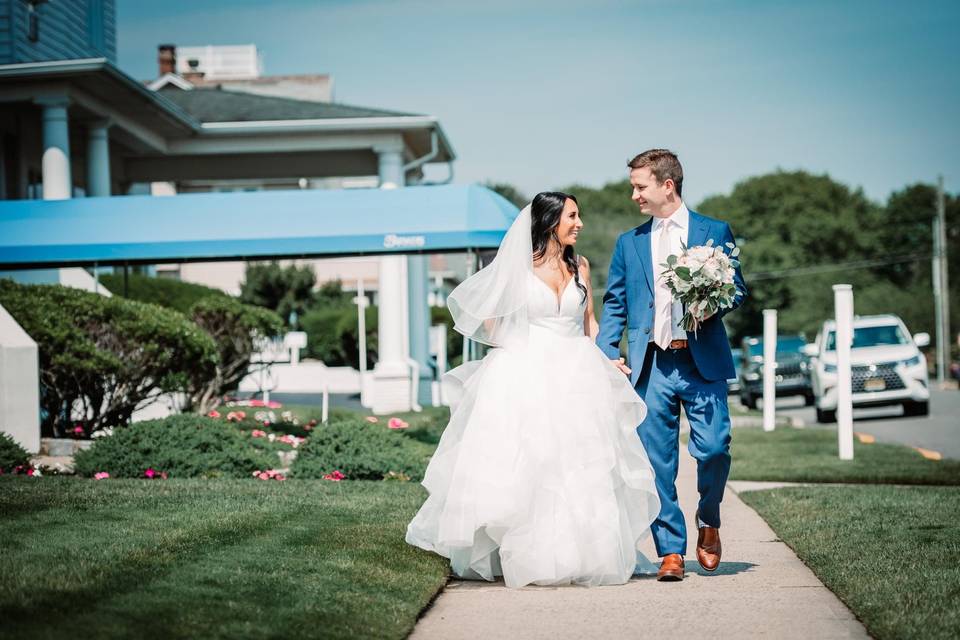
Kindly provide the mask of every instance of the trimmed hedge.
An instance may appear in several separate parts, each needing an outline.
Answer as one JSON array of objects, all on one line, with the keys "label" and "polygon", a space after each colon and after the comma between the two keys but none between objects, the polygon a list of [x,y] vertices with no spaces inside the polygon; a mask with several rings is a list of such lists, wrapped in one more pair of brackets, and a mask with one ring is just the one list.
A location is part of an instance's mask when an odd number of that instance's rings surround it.
[{"label": "trimmed hedge", "polygon": [[[344,366],[359,367],[359,340],[357,307],[352,304],[347,305],[331,305],[314,308],[301,317],[300,323],[308,337],[307,356],[321,361],[330,366]],[[378,360],[378,315],[377,308],[372,306],[365,309],[365,326],[367,338],[368,367],[372,368]]]},{"label": "trimmed hedge", "polygon": [[0,472],[7,473],[11,471],[18,466],[27,465],[29,462],[29,453],[10,436],[8,434],[0,432]]},{"label": "trimmed hedge", "polygon": [[38,345],[41,392],[42,434],[61,435],[79,423],[88,435],[99,428],[126,425],[135,410],[165,392],[188,392],[213,377],[218,359],[214,340],[181,313],[154,305],[117,297],[110,298],[82,290],[55,285],[23,285],[0,278],[0,302]]},{"label": "trimmed hedge", "polygon": [[404,474],[413,480],[421,480],[434,447],[424,444],[388,428],[383,424],[371,424],[363,420],[354,420],[318,426],[304,445],[300,446],[298,455],[291,468],[290,476],[297,478],[320,478],[336,470],[342,471],[348,480],[381,480],[391,472]]},{"label": "trimmed hedge", "polygon": [[227,422],[193,414],[183,414],[156,420],[134,423],[123,429],[116,430],[113,435],[97,439],[90,448],[77,452],[74,461],[78,475],[90,476],[101,471],[109,472],[112,477],[142,478],[147,468],[166,473],[171,477],[250,477],[253,471],[277,467],[278,459],[272,451],[262,449],[244,432]]},{"label": "trimmed hedge", "polygon": [[[187,315],[193,305],[202,299],[210,297],[231,298],[228,294],[218,289],[202,285],[169,278],[160,278],[131,273],[128,277],[128,289],[126,298],[174,309]],[[113,274],[101,274],[99,280],[114,296],[123,296],[123,273]]]}]

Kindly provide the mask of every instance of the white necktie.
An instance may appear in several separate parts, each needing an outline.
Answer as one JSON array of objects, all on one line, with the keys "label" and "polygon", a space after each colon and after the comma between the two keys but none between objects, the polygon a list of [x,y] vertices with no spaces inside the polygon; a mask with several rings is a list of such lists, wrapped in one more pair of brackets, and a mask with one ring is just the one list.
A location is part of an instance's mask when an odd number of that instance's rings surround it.
[{"label": "white necktie", "polygon": [[[659,278],[656,289],[655,296],[656,313],[655,318],[655,328],[656,344],[662,349],[667,349],[672,339],[672,310],[673,302],[670,290],[663,278]],[[664,220],[661,225],[658,247],[657,264],[666,263],[667,257],[671,254],[670,231],[671,220]]]}]

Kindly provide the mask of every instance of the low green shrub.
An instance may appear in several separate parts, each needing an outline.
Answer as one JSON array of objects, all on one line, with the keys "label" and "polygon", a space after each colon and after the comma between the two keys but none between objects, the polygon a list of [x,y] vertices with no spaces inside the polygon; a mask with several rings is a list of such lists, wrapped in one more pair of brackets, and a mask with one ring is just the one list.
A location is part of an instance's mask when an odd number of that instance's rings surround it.
[{"label": "low green shrub", "polygon": [[[158,305],[176,310],[187,315],[192,306],[201,299],[213,296],[215,297],[230,298],[229,294],[217,289],[198,284],[167,278],[154,277],[137,274],[129,274],[127,285],[127,298]],[[114,296],[124,296],[123,274],[121,272],[112,274],[101,274],[98,279]]]},{"label": "low green shrub", "polygon": [[401,473],[416,481],[422,478],[433,447],[404,436],[400,431],[389,430],[385,424],[371,424],[363,420],[353,420],[317,426],[305,444],[300,447],[298,455],[291,468],[291,478],[320,478],[336,470],[342,471],[348,480],[381,480],[391,472]]},{"label": "low green shrub", "polygon": [[[403,414],[399,416],[408,423],[408,428],[399,431],[407,437],[431,445],[437,445],[450,419],[450,411],[448,407],[424,407],[422,411],[418,413]],[[381,418],[382,422],[387,418]]]},{"label": "low green shrub", "polygon": [[178,311],[119,297],[106,297],[90,292],[58,285],[24,285],[0,278],[0,302],[38,345],[41,393],[41,432],[48,436],[61,436],[79,423],[88,435],[101,427],[123,426],[128,423],[133,412],[166,392],[188,391],[214,376],[218,353],[214,341],[200,328]]},{"label": "low green shrub", "polygon": [[8,434],[0,432],[0,472],[7,473],[11,471],[18,466],[29,464],[29,453]]},{"label": "low green shrub", "polygon": [[166,473],[171,477],[249,477],[256,468],[261,470],[278,466],[278,459],[275,454],[253,442],[248,433],[238,430],[234,424],[194,414],[182,414],[156,420],[134,423],[94,442],[90,448],[77,453],[74,460],[77,473],[86,476],[102,471],[110,472],[111,477],[143,477],[147,468]]}]

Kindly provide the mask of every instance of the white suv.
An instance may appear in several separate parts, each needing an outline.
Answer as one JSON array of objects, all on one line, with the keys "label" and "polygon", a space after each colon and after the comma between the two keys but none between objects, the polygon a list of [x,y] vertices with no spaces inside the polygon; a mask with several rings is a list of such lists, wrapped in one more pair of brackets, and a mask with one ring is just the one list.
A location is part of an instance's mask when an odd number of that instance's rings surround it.
[{"label": "white suv", "polygon": [[[929,415],[929,393],[926,357],[918,349],[928,345],[931,339],[927,333],[918,333],[913,339],[899,316],[886,314],[882,315],[855,317],[853,324],[853,342],[851,352],[852,398],[854,407],[866,407],[902,404],[906,416]],[[835,321],[829,319],[823,325],[814,343],[806,346],[804,352],[811,357],[811,377],[818,423],[835,422],[838,401]]]}]

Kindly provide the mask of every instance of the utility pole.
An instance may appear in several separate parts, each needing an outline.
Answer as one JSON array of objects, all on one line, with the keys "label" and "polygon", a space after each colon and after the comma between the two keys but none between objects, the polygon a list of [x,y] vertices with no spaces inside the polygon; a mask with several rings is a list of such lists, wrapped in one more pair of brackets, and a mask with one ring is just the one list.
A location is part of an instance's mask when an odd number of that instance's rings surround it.
[{"label": "utility pole", "polygon": [[937,218],[935,244],[936,278],[935,285],[939,290],[937,298],[938,302],[937,337],[938,365],[937,369],[938,381],[941,385],[945,382],[951,341],[949,301],[949,280],[947,262],[947,235],[946,230],[944,182],[942,175],[938,177],[937,200]]}]

